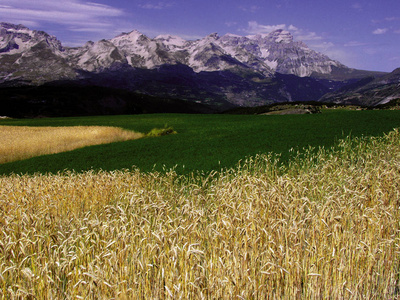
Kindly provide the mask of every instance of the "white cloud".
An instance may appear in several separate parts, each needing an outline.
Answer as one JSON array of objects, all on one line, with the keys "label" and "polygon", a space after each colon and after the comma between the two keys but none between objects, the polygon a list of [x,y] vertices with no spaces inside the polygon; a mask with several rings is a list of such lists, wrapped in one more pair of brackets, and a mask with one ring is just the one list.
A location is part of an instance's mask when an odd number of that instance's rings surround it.
[{"label": "white cloud", "polygon": [[34,21],[28,20],[30,21],[26,20],[21,20],[23,21],[19,22],[25,26],[32,27],[32,28],[40,26],[39,25],[39,23]]},{"label": "white cloud", "polygon": [[255,13],[256,12],[261,9],[259,8],[261,7],[254,5],[250,6],[241,6],[238,8],[245,12]]},{"label": "white cloud", "polygon": [[250,21],[247,28],[240,30],[249,34],[267,34],[274,31],[279,30],[286,30],[292,33],[292,34],[296,40],[307,41],[311,41],[320,40],[323,38],[317,35],[316,33],[300,29],[293,25],[280,24],[276,25],[262,25],[255,21]]},{"label": "white cloud", "polygon": [[388,17],[380,19],[373,19],[370,21],[374,24],[390,23],[395,22],[400,20],[400,17],[396,17],[392,16],[390,17]]},{"label": "white cloud", "polygon": [[319,49],[319,51],[324,52],[330,49],[335,46],[332,42],[324,42],[317,44],[313,44],[312,47],[315,48]]},{"label": "white cloud", "polygon": [[373,34],[378,35],[385,34],[388,30],[388,28],[379,28],[377,29],[372,32]]},{"label": "white cloud", "polygon": [[379,49],[372,47],[367,48],[363,49],[363,52],[369,55],[374,55],[378,53],[379,51]]},{"label": "white cloud", "polygon": [[255,21],[249,21],[248,24],[248,28],[241,30],[249,34],[267,34],[276,30],[286,30],[287,28],[286,24],[274,25],[262,25]]},{"label": "white cloud", "polygon": [[297,31],[300,30],[296,27],[292,25],[291,24],[288,28],[288,30],[293,31]]},{"label": "white cloud", "polygon": [[141,4],[137,5],[141,8],[146,9],[152,9],[159,10],[163,9],[168,8],[174,5],[174,3],[159,2],[155,4],[148,3],[146,4]]},{"label": "white cloud", "polygon": [[322,40],[322,37],[317,35],[315,32],[307,32],[297,31],[299,32],[295,32],[294,35],[296,38],[297,39],[303,41],[309,41]]},{"label": "white cloud", "polygon": [[112,22],[107,20],[107,18],[115,18],[123,15],[123,11],[119,9],[106,5],[90,2],[85,2],[81,0],[67,0],[63,1],[43,0],[36,1],[26,0],[2,0],[0,8],[0,20],[15,23],[21,23],[28,26],[40,24],[46,22],[62,25],[74,26],[87,28],[91,30],[96,27],[112,26]]},{"label": "white cloud", "polygon": [[353,8],[353,9],[361,11],[363,8],[363,6],[359,3],[354,3],[354,5],[353,3],[351,7]]},{"label": "white cloud", "polygon": [[225,22],[225,25],[228,27],[232,27],[238,24],[236,23],[238,22]]},{"label": "white cloud", "polygon": [[322,43],[315,44],[311,44],[309,45],[312,49],[322,53],[326,55],[330,58],[344,64],[345,65],[349,66],[354,64],[356,60],[356,56],[352,52],[337,45],[331,42],[320,42]]},{"label": "white cloud", "polygon": [[356,47],[368,45],[365,43],[360,42],[356,41],[351,41],[344,44],[345,47]]}]

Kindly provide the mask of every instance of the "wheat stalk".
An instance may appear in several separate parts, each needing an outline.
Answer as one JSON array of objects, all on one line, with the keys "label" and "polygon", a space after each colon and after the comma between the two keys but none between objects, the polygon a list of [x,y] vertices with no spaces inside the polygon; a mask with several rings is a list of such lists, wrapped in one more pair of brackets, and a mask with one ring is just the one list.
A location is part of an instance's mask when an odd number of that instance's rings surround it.
[{"label": "wheat stalk", "polygon": [[0,177],[0,294],[1,298],[80,299],[92,298],[101,299],[216,299],[344,299],[399,298],[400,250],[400,133],[396,130],[381,138],[346,139],[335,148],[306,151],[286,168],[281,167],[270,155],[260,155],[243,162],[239,168],[203,175],[179,176],[175,172],[146,174],[135,170],[104,172],[67,173],[50,175],[16,175]]}]

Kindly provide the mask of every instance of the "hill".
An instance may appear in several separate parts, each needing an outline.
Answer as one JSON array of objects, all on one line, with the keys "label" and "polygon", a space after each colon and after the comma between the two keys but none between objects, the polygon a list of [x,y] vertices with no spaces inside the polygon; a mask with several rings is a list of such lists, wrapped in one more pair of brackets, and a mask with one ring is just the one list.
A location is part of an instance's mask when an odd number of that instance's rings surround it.
[{"label": "hill", "polygon": [[377,78],[373,77],[368,77],[346,86],[324,96],[318,101],[324,102],[328,102],[344,104],[351,104],[373,106],[383,105],[388,103],[393,100],[400,99],[400,67],[392,72],[383,76]]}]

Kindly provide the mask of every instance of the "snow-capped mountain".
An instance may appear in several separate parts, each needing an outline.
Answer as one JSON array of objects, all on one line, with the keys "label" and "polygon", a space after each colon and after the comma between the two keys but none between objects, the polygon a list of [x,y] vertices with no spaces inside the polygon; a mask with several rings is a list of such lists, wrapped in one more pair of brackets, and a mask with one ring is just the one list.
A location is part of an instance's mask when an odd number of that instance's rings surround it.
[{"label": "snow-capped mountain", "polygon": [[301,77],[311,76],[314,73],[328,74],[332,72],[332,67],[348,68],[337,61],[332,60],[328,57],[309,48],[302,42],[295,42],[292,35],[287,31],[281,30],[277,30],[269,34],[262,34],[244,37],[232,35],[228,34],[220,38],[219,42],[229,54],[244,63],[264,73],[274,72],[278,72],[282,74],[292,74]]},{"label": "snow-capped mountain", "polygon": [[[122,34],[110,40],[110,42],[118,48],[123,54],[127,60],[128,64],[133,67],[146,68],[150,69],[160,65],[164,64],[162,57],[163,49],[160,48],[160,44],[141,33],[135,30],[127,34]],[[167,58],[164,63],[169,63]],[[174,61],[171,63],[175,63]]]},{"label": "snow-capped mountain", "polygon": [[269,34],[246,36],[227,34],[223,36],[214,33],[197,40],[186,40],[180,37],[171,35],[162,35],[151,38],[135,30],[128,33],[123,33],[109,40],[90,41],[81,47],[64,47],[57,38],[41,31],[31,30],[24,26],[5,23],[0,23],[0,85],[5,86],[13,86],[23,84],[37,85],[57,81],[77,81],[81,84],[98,85],[130,90],[152,95],[174,97],[202,103],[207,102],[229,103],[233,105],[260,105],[279,101],[316,100],[331,89],[333,84],[329,80],[345,80],[372,74],[349,68],[310,48],[302,42],[295,41],[289,31],[277,30]]},{"label": "snow-capped mountain", "polygon": [[121,65],[127,64],[127,60],[122,51],[117,48],[114,44],[109,41],[101,40],[97,42],[87,42],[83,47],[77,48],[73,48],[67,49],[67,53],[66,57],[70,65],[83,70],[90,72],[99,72],[117,67]]},{"label": "snow-capped mountain", "polygon": [[72,78],[76,77],[75,68],[67,62],[65,50],[59,40],[55,37],[41,31],[30,30],[22,25],[14,25],[6,23],[0,23],[0,82],[11,80],[18,80],[39,83],[66,78]]},{"label": "snow-capped mountain", "polygon": [[166,46],[168,50],[172,51],[177,50],[177,51],[182,50],[188,42],[182,38],[178,36],[170,35],[160,35],[156,37],[155,40],[160,42],[164,44],[164,46]]},{"label": "snow-capped mountain", "polygon": [[86,43],[83,47],[75,48],[64,48],[57,38],[40,31],[31,30],[21,25],[16,25],[1,23],[0,28],[0,52],[1,58],[8,57],[17,54],[21,56],[13,62],[15,69],[19,69],[19,65],[24,56],[30,55],[35,47],[40,44],[55,57],[68,65],[69,69],[64,75],[71,76],[71,69],[93,72],[99,72],[127,64],[135,68],[144,68],[151,69],[166,64],[183,64],[192,68],[195,72],[250,69],[261,73],[267,76],[271,76],[276,72],[284,74],[293,74],[300,77],[310,76],[314,73],[328,74],[332,71],[332,67],[341,68],[346,68],[344,65],[310,49],[304,43],[294,41],[292,36],[288,31],[278,30],[268,34],[242,37],[237,35],[227,34],[221,37],[215,33],[195,41],[187,41],[179,37],[170,35],[162,35],[153,39],[135,30],[129,33],[124,33],[112,39]]},{"label": "snow-capped mountain", "polygon": [[0,53],[5,53],[12,54],[21,53],[29,49],[39,43],[45,41],[48,46],[56,52],[60,52],[64,51],[60,41],[58,41],[56,37],[48,35],[48,34],[42,31],[31,30],[22,25],[15,25],[7,23],[0,23]]},{"label": "snow-capped mountain", "polygon": [[252,68],[268,76],[278,72],[284,74],[293,74],[300,77],[310,76],[314,73],[329,74],[332,70],[332,66],[339,68],[346,68],[344,65],[310,49],[304,43],[293,41],[293,37],[288,31],[278,30],[268,34],[243,37],[229,34],[219,37],[216,32],[196,41],[187,41],[179,37],[170,35],[162,36],[151,39],[137,31],[121,35],[111,40],[114,45],[123,51],[131,66],[153,68],[163,64],[170,64],[179,63],[187,65],[197,72],[206,71],[217,71],[235,68]]}]

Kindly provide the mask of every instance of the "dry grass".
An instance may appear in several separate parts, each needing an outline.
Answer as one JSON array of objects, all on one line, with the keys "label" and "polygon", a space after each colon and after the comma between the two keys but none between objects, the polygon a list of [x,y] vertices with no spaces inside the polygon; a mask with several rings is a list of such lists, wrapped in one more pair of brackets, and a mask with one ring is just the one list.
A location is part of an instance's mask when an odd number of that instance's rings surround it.
[{"label": "dry grass", "polygon": [[0,164],[46,154],[52,154],[72,150],[91,145],[95,145],[141,138],[143,134],[115,127],[93,126],[57,127],[39,127],[17,126],[0,126],[0,137],[1,141],[0,148]]},{"label": "dry grass", "polygon": [[172,171],[165,175],[157,173],[145,174],[135,171],[94,172],[48,175],[0,177],[0,297],[8,299],[24,298],[37,299],[321,299],[399,299],[400,249],[400,132],[394,131],[385,137],[343,141],[333,150],[321,150],[316,154],[307,151],[285,169],[278,167],[268,154],[243,162],[239,169],[181,178]]}]

